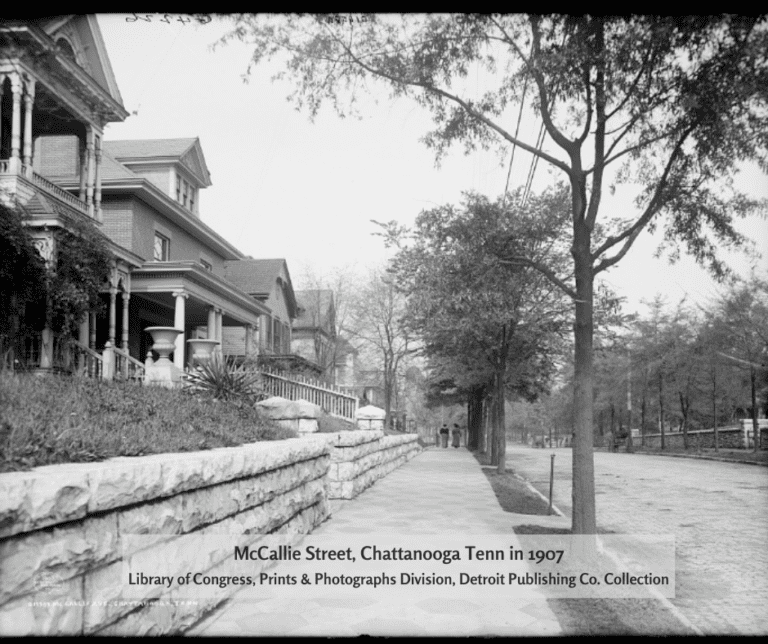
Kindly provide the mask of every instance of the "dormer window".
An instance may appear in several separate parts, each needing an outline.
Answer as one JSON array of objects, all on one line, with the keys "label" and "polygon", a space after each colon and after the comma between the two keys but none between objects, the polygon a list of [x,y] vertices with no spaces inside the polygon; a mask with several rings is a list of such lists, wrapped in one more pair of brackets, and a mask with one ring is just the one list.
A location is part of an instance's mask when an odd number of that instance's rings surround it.
[{"label": "dormer window", "polygon": [[188,182],[178,173],[176,175],[176,201],[194,213],[195,209],[196,188]]}]

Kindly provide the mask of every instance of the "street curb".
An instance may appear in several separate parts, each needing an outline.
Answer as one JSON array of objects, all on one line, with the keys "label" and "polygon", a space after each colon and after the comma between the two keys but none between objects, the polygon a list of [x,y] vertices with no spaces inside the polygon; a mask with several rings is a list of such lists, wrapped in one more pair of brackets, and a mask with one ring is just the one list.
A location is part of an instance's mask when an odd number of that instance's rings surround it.
[{"label": "street curb", "polygon": [[[706,634],[688,620],[676,606],[656,588],[652,587],[645,588],[653,598],[662,603],[680,623],[691,630],[695,635],[702,636]],[[596,538],[603,552],[616,564],[618,568],[627,571],[626,567],[616,555],[612,551],[605,547],[600,535],[598,534]]]},{"label": "street curb", "polygon": [[[704,636],[705,634],[689,620],[682,613],[671,601],[655,588],[647,588],[648,592],[657,600],[661,602],[680,623],[691,630],[695,635]],[[624,567],[622,563],[614,553],[605,547],[599,533],[596,537],[606,555],[620,568]],[[528,487],[545,501],[549,504],[549,499],[528,481],[518,476]],[[553,504],[553,509],[561,516],[566,516]]]},{"label": "street curb", "polygon": [[[515,476],[524,483],[528,488],[530,490],[539,496],[549,505],[549,498],[542,493],[537,489],[526,479],[516,474]],[[556,515],[563,517],[566,515],[553,503],[552,508]],[[539,516],[537,515],[531,515],[534,516]]]},{"label": "street curb", "polygon": [[636,451],[631,453],[637,455],[661,456],[677,458],[684,458],[702,460],[708,460],[729,463],[734,463],[768,467],[768,463],[742,460],[729,459],[720,457],[688,454],[647,452]]}]

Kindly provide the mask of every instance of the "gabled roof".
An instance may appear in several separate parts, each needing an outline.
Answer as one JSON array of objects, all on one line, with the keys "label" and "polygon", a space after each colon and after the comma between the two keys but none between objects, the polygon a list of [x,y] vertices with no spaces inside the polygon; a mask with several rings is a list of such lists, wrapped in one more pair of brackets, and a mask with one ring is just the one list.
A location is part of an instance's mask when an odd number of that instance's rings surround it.
[{"label": "gabled roof", "polygon": [[178,138],[176,139],[152,139],[130,140],[104,141],[104,149],[110,152],[116,159],[125,164],[148,162],[176,162],[181,164],[199,181],[201,185],[206,187],[211,185],[210,173],[207,167],[200,143],[199,138]]},{"label": "gabled roof", "polygon": [[34,74],[40,73],[50,81],[60,84],[64,91],[59,92],[46,84],[41,84],[41,95],[46,92],[57,94],[57,101],[65,111],[76,118],[89,120],[97,117],[104,123],[122,121],[129,115],[122,101],[101,34],[96,17],[67,15],[54,17],[29,19],[0,19],[0,47],[11,47],[5,51],[4,61],[17,63],[16,59],[21,56]]},{"label": "gabled roof", "polygon": [[[289,311],[289,315],[294,319],[297,315],[297,304],[290,277],[285,259],[244,259],[225,262],[225,275],[228,280],[245,292],[257,298],[268,298],[279,279],[286,295],[286,301]],[[286,278],[285,282],[280,275],[283,269]]]},{"label": "gabled roof", "polygon": [[107,52],[99,25],[95,15],[65,15],[40,19],[39,24],[49,37],[55,41],[63,36],[74,43],[79,61],[83,63],[83,67],[89,74],[101,87],[109,92],[113,99],[122,104],[122,100]]},{"label": "gabled roof", "polygon": [[116,179],[137,179],[140,177],[118,161],[104,149],[102,156],[102,160],[100,170],[102,181],[106,181]]},{"label": "gabled roof", "polygon": [[295,292],[297,302],[299,309],[299,315],[293,325],[293,329],[309,329],[322,328],[330,333],[334,330],[330,328],[333,323],[333,291],[325,289],[309,289]]}]

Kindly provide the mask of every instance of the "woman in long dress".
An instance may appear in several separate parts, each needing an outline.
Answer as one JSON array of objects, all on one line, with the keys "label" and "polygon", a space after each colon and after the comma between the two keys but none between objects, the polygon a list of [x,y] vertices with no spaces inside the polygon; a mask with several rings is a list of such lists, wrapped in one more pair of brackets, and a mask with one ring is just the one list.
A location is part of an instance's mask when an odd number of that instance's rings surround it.
[{"label": "woman in long dress", "polygon": [[456,448],[460,447],[461,435],[461,430],[458,424],[454,424],[452,432],[452,447]]}]

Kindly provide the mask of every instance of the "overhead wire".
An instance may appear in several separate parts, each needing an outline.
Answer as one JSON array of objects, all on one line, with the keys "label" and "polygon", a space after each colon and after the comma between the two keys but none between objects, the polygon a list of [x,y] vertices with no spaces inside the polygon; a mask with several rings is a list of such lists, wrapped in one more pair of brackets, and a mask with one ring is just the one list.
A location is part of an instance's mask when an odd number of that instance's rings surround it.
[{"label": "overhead wire", "polygon": [[[509,184],[517,145],[513,142],[511,155],[505,187],[502,203],[502,208],[504,208],[506,204],[506,200],[509,188]],[[515,139],[518,139],[519,132],[527,89],[528,81],[528,76],[526,76],[522,93],[517,123],[515,133]]]}]

